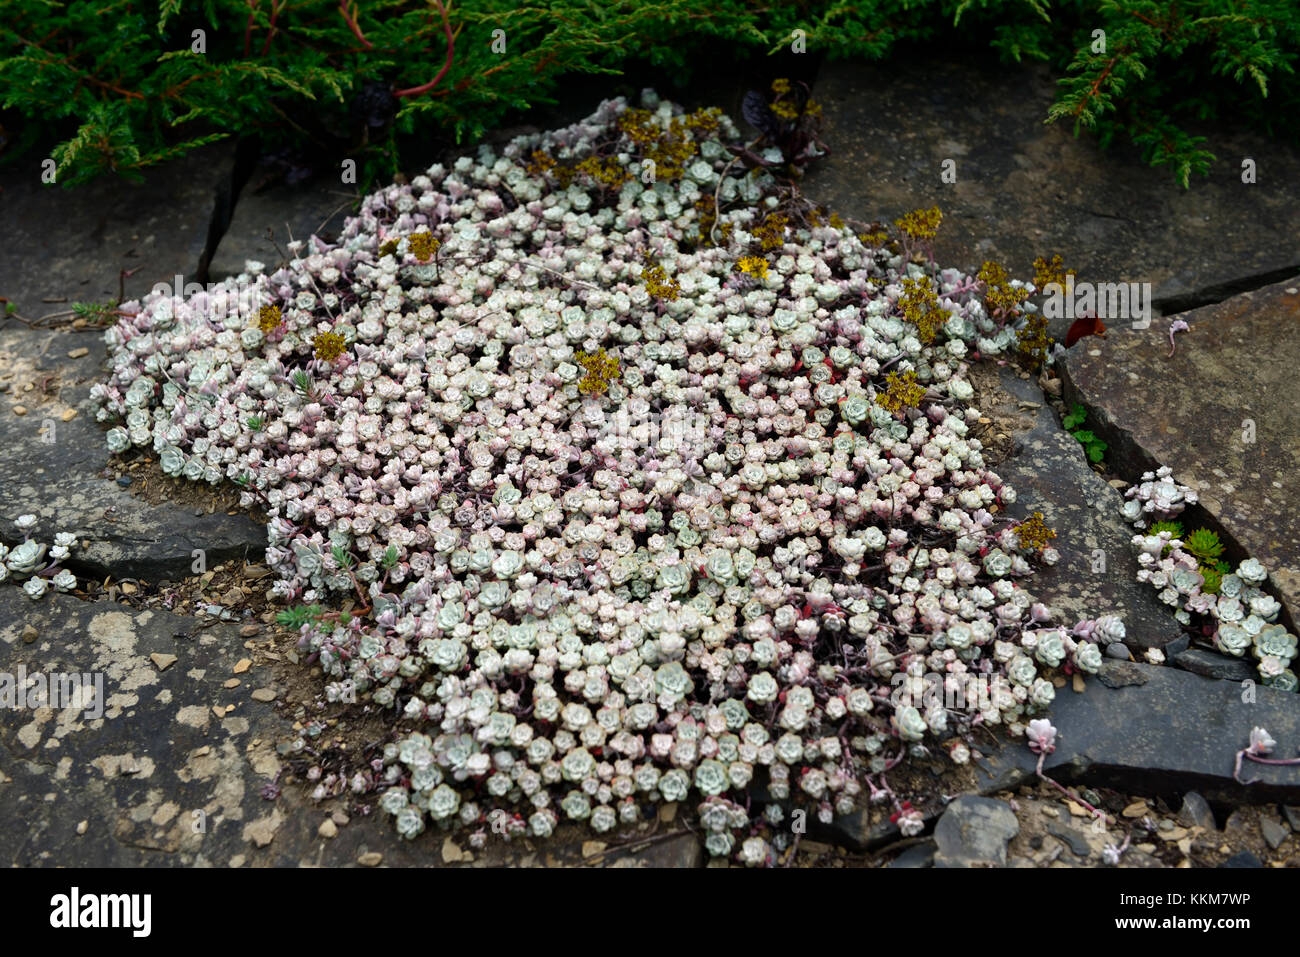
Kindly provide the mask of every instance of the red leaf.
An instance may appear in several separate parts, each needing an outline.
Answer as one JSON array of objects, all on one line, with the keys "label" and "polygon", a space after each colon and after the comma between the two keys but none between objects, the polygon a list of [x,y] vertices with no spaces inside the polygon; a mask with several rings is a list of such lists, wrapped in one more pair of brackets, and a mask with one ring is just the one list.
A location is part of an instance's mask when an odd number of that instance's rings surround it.
[{"label": "red leaf", "polygon": [[1072,347],[1079,339],[1091,335],[1104,336],[1106,327],[1100,318],[1093,316],[1077,319],[1069,328],[1065,342],[1067,348]]}]

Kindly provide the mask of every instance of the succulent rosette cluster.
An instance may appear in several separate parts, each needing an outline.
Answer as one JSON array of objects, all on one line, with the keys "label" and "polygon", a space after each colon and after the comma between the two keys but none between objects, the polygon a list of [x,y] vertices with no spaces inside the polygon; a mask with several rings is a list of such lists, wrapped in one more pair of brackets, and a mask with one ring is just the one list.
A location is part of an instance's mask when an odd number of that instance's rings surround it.
[{"label": "succulent rosette cluster", "polygon": [[32,538],[30,534],[37,524],[37,516],[25,513],[14,520],[14,528],[24,537],[22,541],[10,547],[0,543],[0,581],[22,582],[22,591],[33,600],[41,599],[48,591],[68,592],[74,589],[77,583],[74,573],[60,565],[78,545],[76,534],[67,532],[55,533],[53,544],[45,543]]},{"label": "succulent rosette cluster", "polygon": [[[1003,510],[1015,500],[974,437],[968,359],[1014,348],[1014,328],[987,316],[971,275],[910,263],[838,226],[781,224],[782,195],[767,172],[725,176],[739,134],[726,116],[688,117],[648,94],[634,124],[620,98],[569,129],[523,137],[369,195],[333,245],[314,239],[272,274],[261,267],[190,300],[151,295],[107,334],[115,370],[97,392],[112,448],[152,447],[169,472],[207,481],[236,480],[270,515],[268,559],[286,601],[357,600],[353,616],[304,624],[302,640],[329,676],[327,697],[390,707],[404,730],[365,773],[320,781],[316,795],[375,788],[403,836],[457,823],[546,837],[561,821],[585,821],[598,833],[638,820],[648,803],[697,800],[710,851],[764,864],[784,836],[771,816],[746,814],[752,787],[828,818],[854,810],[880,774],[926,740],[944,742],[956,761],[971,757],[959,736],[978,722],[1016,731],[1053,701],[1055,674],[1100,667],[1096,620],[1060,628],[1022,585],[1038,552],[1022,546]],[[894,675],[920,682],[928,672],[991,689],[977,709],[893,705]],[[904,279],[929,276],[947,320],[928,340],[899,313]],[[647,150],[673,148],[681,171],[646,182]],[[917,402],[882,404],[890,373],[915,377]],[[342,353],[319,358],[323,334],[341,336]],[[547,171],[559,164],[584,169],[563,184]]]},{"label": "succulent rosette cluster", "polygon": [[[1254,654],[1263,683],[1284,691],[1296,691],[1300,683],[1290,666],[1297,653],[1297,638],[1277,621],[1282,604],[1264,589],[1268,570],[1253,557],[1238,563],[1234,572],[1222,575],[1215,593],[1205,591],[1206,581],[1196,557],[1184,549],[1184,542],[1167,529],[1151,534],[1137,534],[1132,539],[1140,568],[1136,578],[1157,590],[1159,599],[1175,610],[1175,616],[1183,625],[1200,625],[1219,651],[1237,657]],[[1176,481],[1169,466],[1143,474],[1141,482],[1127,491],[1122,515],[1139,529],[1147,529],[1147,519],[1170,520],[1182,513],[1187,505],[1197,503],[1196,491]]]}]

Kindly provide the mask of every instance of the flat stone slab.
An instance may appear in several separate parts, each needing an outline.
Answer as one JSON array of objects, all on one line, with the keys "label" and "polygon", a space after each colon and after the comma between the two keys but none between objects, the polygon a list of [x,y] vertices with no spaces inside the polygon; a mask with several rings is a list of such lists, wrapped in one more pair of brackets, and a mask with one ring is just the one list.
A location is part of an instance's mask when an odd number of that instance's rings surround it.
[{"label": "flat stone slab", "polygon": [[[139,270],[125,280],[126,300],[143,296],[158,282],[172,284],[178,272],[190,280],[198,267],[205,248],[218,190],[229,181],[235,147],[226,140],[146,171],[144,182],[138,185],[108,174],[75,189],[41,183],[38,160],[0,171],[5,210],[5,241],[0,244],[0,294],[17,304],[19,314],[29,319],[70,308],[71,302],[117,300],[120,269]],[[63,303],[48,303],[42,299],[62,299]]]},{"label": "flat stone slab", "polygon": [[58,531],[74,532],[89,545],[73,552],[73,567],[102,576],[175,579],[190,573],[195,549],[204,551],[209,565],[237,555],[256,560],[266,546],[266,529],[245,515],[201,514],[179,504],[150,505],[103,473],[110,457],[104,438],[105,427],[95,421],[89,387],[106,377],[106,351],[99,333],[30,329],[13,323],[0,327],[0,463],[0,540],[11,544],[19,540],[12,523],[20,514],[33,513],[39,518],[33,536],[50,543]]},{"label": "flat stone slab", "polygon": [[[1280,802],[1294,804],[1300,795],[1300,766],[1268,766],[1245,762],[1241,784],[1232,779],[1236,753],[1247,746],[1252,727],[1264,727],[1278,743],[1273,757],[1290,758],[1300,753],[1300,695],[1201,677],[1173,667],[1106,661],[1099,677],[1089,678],[1082,693],[1058,690],[1049,718],[1059,731],[1056,751],[1045,760],[1044,770],[1058,780],[1143,794],[1179,794],[1194,789],[1211,802]],[[977,762],[981,780],[1013,782],[1032,772],[1038,759],[1021,740]]]},{"label": "flat stone slab", "polygon": [[[1069,123],[1043,124],[1056,89],[1050,72],[1040,65],[1017,67],[923,56],[882,66],[847,60],[825,65],[813,93],[824,106],[825,139],[834,153],[811,168],[803,191],[847,218],[890,222],[912,209],[939,204],[945,215],[934,249],[941,265],[976,267],[985,259],[998,259],[1015,277],[1032,278],[1033,259],[1058,253],[1083,281],[1151,281],[1157,305],[1168,313],[1282,277],[1300,267],[1300,233],[1295,228],[1294,184],[1300,177],[1300,149],[1246,133],[1214,128],[1210,146],[1217,155],[1209,177],[1193,177],[1189,191],[1180,188],[1167,168],[1149,168],[1127,144],[1103,152],[1091,137],[1074,138]],[[1259,162],[1259,183],[1241,183],[1242,159],[1249,157]],[[941,182],[942,163],[956,161],[956,183]]]},{"label": "flat stone slab", "polygon": [[1135,478],[1155,463],[1169,466],[1178,480],[1196,489],[1205,512],[1246,552],[1264,564],[1293,624],[1300,616],[1300,525],[1291,519],[1300,497],[1300,405],[1296,374],[1300,366],[1300,281],[1299,277],[1177,316],[1191,328],[1176,335],[1177,351],[1169,357],[1168,331],[1172,318],[1155,322],[1149,330],[1116,329],[1103,340],[1092,337],[1069,351],[1062,365],[1065,390],[1095,411],[1117,469]]},{"label": "flat stone slab", "polygon": [[[1089,466],[1081,444],[1062,428],[1036,383],[1020,379],[1010,367],[1001,367],[997,379],[1006,416],[1029,424],[1011,433],[1015,443],[1011,455],[994,470],[1017,491],[1017,499],[1007,514],[1022,521],[1036,511],[1043,513],[1045,523],[1058,533],[1052,544],[1062,556],[1055,566],[1038,566],[1025,586],[1041,601],[1063,616],[1066,625],[1105,614],[1120,614],[1126,626],[1125,645],[1136,654],[1138,649],[1162,648],[1181,637],[1182,628],[1149,587],[1135,579],[1139,568],[1130,542],[1133,532],[1119,513],[1124,498]],[[981,408],[987,408],[985,396],[981,396]]]},{"label": "flat stone slab", "polygon": [[340,175],[330,179],[320,174],[306,182],[291,186],[280,184],[258,189],[259,175],[256,171],[236,202],[233,215],[209,265],[209,277],[213,282],[244,272],[245,260],[258,260],[270,267],[279,262],[290,239],[305,240],[315,234],[327,240],[337,235],[360,198],[355,186],[343,185]]},{"label": "flat stone slab", "polygon": [[[286,770],[276,745],[296,738],[289,704],[259,702],[251,691],[268,686],[281,689],[274,667],[246,645],[238,624],[221,624],[104,601],[90,602],[55,594],[34,602],[13,586],[0,586],[0,695],[6,694],[6,678],[77,674],[102,675],[102,708],[87,695],[64,708],[0,706],[0,862],[7,866],[137,867],[144,866],[522,866],[699,867],[705,862],[698,837],[665,825],[651,842],[635,843],[636,834],[618,832],[593,845],[590,830],[565,825],[550,842],[491,840],[481,851],[471,851],[467,833],[427,831],[413,842],[399,838],[387,815],[336,799],[317,805],[308,799],[304,782],[281,780],[279,792],[263,790]],[[241,669],[237,688],[228,686],[237,663],[248,654],[259,659],[250,669]],[[154,656],[177,659],[164,670]],[[22,637],[28,625],[37,631],[30,643]]]},{"label": "flat stone slab", "polygon": [[1019,824],[1012,808],[1004,802],[988,798],[965,795],[951,802],[940,817],[934,831],[934,837],[937,847],[933,865],[938,868],[983,867],[1006,865],[1007,844],[1019,832]]}]

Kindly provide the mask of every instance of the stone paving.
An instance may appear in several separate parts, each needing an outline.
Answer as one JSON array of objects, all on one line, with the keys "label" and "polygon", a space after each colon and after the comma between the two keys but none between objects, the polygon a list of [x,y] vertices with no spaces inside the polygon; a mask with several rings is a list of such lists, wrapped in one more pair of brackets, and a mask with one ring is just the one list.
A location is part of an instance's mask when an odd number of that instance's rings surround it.
[{"label": "stone paving", "polygon": [[[1040,67],[979,66],[922,56],[903,64],[831,63],[824,67],[813,92],[827,113],[825,137],[835,152],[808,175],[802,189],[846,217],[890,222],[912,209],[939,204],[945,217],[934,247],[940,263],[977,268],[984,259],[997,259],[1015,276],[1030,276],[1033,259],[1058,253],[1082,280],[1151,282],[1157,307],[1169,313],[1300,272],[1300,233],[1296,229],[1295,183],[1300,181],[1300,150],[1221,126],[1212,131],[1217,159],[1208,178],[1196,178],[1187,192],[1175,185],[1168,170],[1148,168],[1127,148],[1102,153],[1092,138],[1075,139],[1067,123],[1043,124],[1056,89],[1049,74]],[[1241,183],[1241,160],[1250,157],[1266,172],[1254,186]],[[956,183],[941,181],[942,163],[955,160]]]},{"label": "stone paving", "polygon": [[1176,478],[1195,489],[1208,516],[1245,553],[1263,562],[1293,624],[1300,618],[1300,528],[1289,515],[1300,501],[1300,388],[1295,374],[1300,362],[1300,276],[1177,316],[1190,328],[1175,335],[1175,353],[1170,357],[1169,319],[1158,321],[1147,332],[1118,328],[1104,340],[1085,340],[1069,352],[1064,367],[1067,392],[1095,411],[1117,469],[1136,474],[1156,463],[1172,466]]},{"label": "stone paving", "polygon": [[243,514],[212,513],[175,504],[149,505],[105,472],[110,456],[89,398],[90,386],[104,377],[105,353],[100,335],[91,331],[44,331],[12,325],[0,330],[0,424],[0,488],[4,489],[5,521],[0,522],[0,540],[14,544],[12,518],[28,512],[39,518],[33,534],[48,541],[59,531],[75,531],[87,544],[75,554],[80,568],[99,577],[176,578],[189,573],[199,549],[212,564],[232,556],[255,555],[266,546],[266,530]]}]

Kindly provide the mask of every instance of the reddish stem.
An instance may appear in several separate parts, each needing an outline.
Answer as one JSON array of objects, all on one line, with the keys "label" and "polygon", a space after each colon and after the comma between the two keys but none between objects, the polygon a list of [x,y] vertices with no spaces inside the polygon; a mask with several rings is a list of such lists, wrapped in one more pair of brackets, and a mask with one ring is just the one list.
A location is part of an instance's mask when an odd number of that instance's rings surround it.
[{"label": "reddish stem", "polygon": [[454,39],[442,0],[433,0],[439,10],[448,44],[446,57],[443,67],[431,81],[420,86],[394,92],[394,97],[399,97],[418,95],[433,89],[441,80],[447,72],[452,64],[454,53]]},{"label": "reddish stem", "polygon": [[270,21],[268,33],[261,51],[260,56],[265,57],[269,49],[271,42],[276,30],[276,19],[284,4],[278,5],[272,0]]},{"label": "reddish stem", "polygon": [[347,10],[347,0],[340,0],[339,7],[340,14],[358,40],[366,50],[372,49],[372,44],[366,39],[359,26],[354,16],[350,16]]},{"label": "reddish stem", "polygon": [[256,0],[247,0],[247,4],[249,8],[249,14],[247,19],[244,40],[244,50],[243,54],[244,58],[248,58],[250,51],[251,32],[253,27],[254,17],[257,4]]}]

